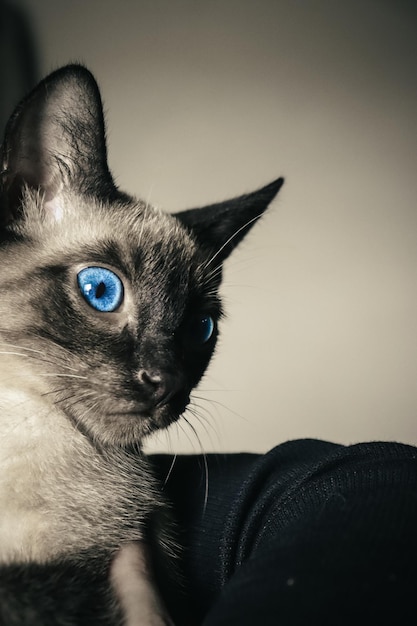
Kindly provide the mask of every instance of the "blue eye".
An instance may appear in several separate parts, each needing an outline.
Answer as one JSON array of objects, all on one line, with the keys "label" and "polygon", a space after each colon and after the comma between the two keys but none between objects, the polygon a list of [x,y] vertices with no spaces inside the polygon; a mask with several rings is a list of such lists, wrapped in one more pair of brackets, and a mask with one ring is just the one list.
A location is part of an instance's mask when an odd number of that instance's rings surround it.
[{"label": "blue eye", "polygon": [[193,320],[189,327],[189,334],[193,342],[197,344],[204,344],[208,342],[212,336],[214,332],[215,328],[215,323],[212,317],[208,315],[198,317]]},{"label": "blue eye", "polygon": [[90,306],[100,312],[113,312],[120,306],[123,300],[124,291],[122,282],[116,274],[110,270],[103,267],[93,266],[82,269],[78,274],[77,279],[79,288],[83,297]]}]

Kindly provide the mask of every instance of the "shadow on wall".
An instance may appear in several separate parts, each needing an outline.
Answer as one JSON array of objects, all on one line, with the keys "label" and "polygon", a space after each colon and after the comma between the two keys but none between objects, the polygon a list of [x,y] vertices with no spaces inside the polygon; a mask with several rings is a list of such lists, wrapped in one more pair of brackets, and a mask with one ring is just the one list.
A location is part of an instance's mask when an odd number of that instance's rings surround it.
[{"label": "shadow on wall", "polygon": [[38,79],[38,62],[33,35],[27,18],[22,9],[3,0],[0,0],[0,142],[1,142],[7,120],[19,100],[34,86]]}]

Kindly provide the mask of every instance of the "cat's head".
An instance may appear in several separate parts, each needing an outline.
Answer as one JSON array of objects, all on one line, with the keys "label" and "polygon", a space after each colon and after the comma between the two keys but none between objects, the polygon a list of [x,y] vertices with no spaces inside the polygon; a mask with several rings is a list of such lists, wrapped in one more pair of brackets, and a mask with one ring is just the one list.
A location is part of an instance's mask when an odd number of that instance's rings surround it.
[{"label": "cat's head", "polygon": [[[104,444],[127,445],[140,442],[145,435],[178,419],[187,407],[190,393],[202,377],[216,346],[221,308],[218,292],[223,262],[257,220],[282,186],[282,178],[255,192],[218,204],[168,215],[117,190],[108,168],[103,115],[99,91],[91,74],[82,66],[68,66],[48,76],[18,107],[8,124],[1,154],[0,233],[0,337],[3,345],[11,346],[22,363],[22,387],[30,377],[32,389],[38,383],[45,401],[53,404],[87,436]],[[0,378],[4,376],[0,355]]]}]

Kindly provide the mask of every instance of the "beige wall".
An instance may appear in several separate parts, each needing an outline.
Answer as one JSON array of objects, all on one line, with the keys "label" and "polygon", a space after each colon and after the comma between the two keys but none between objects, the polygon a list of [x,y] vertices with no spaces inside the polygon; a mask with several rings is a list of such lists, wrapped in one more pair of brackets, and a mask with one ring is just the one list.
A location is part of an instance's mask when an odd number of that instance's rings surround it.
[{"label": "beige wall", "polygon": [[[314,0],[190,1],[20,0],[33,20],[42,73],[74,59],[84,61],[96,75],[103,90],[109,127],[110,161],[120,186],[170,210],[215,201],[253,189],[283,173],[288,181],[273,209],[228,264],[223,291],[228,313],[217,357],[196,397],[202,419],[188,416],[205,450],[264,450],[281,441],[298,437],[318,437],[347,443],[365,439],[395,439],[417,444],[417,74],[416,11],[411,3],[394,0]],[[198,441],[189,426],[184,425],[158,438],[156,445],[163,449],[199,451]]]}]

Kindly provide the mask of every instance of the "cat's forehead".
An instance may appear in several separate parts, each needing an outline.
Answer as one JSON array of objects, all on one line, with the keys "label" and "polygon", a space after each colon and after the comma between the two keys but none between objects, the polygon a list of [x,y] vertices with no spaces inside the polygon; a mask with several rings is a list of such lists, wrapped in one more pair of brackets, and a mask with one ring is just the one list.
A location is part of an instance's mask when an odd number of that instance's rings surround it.
[{"label": "cat's forehead", "polygon": [[196,243],[184,226],[174,216],[139,201],[129,201],[109,203],[79,198],[74,208],[74,198],[66,203],[62,214],[44,238],[44,244],[48,249],[55,248],[56,253],[62,250],[80,259],[84,257],[85,262],[92,261],[120,265],[132,274],[146,271],[152,275],[169,266],[188,271],[191,262],[198,254]]}]

